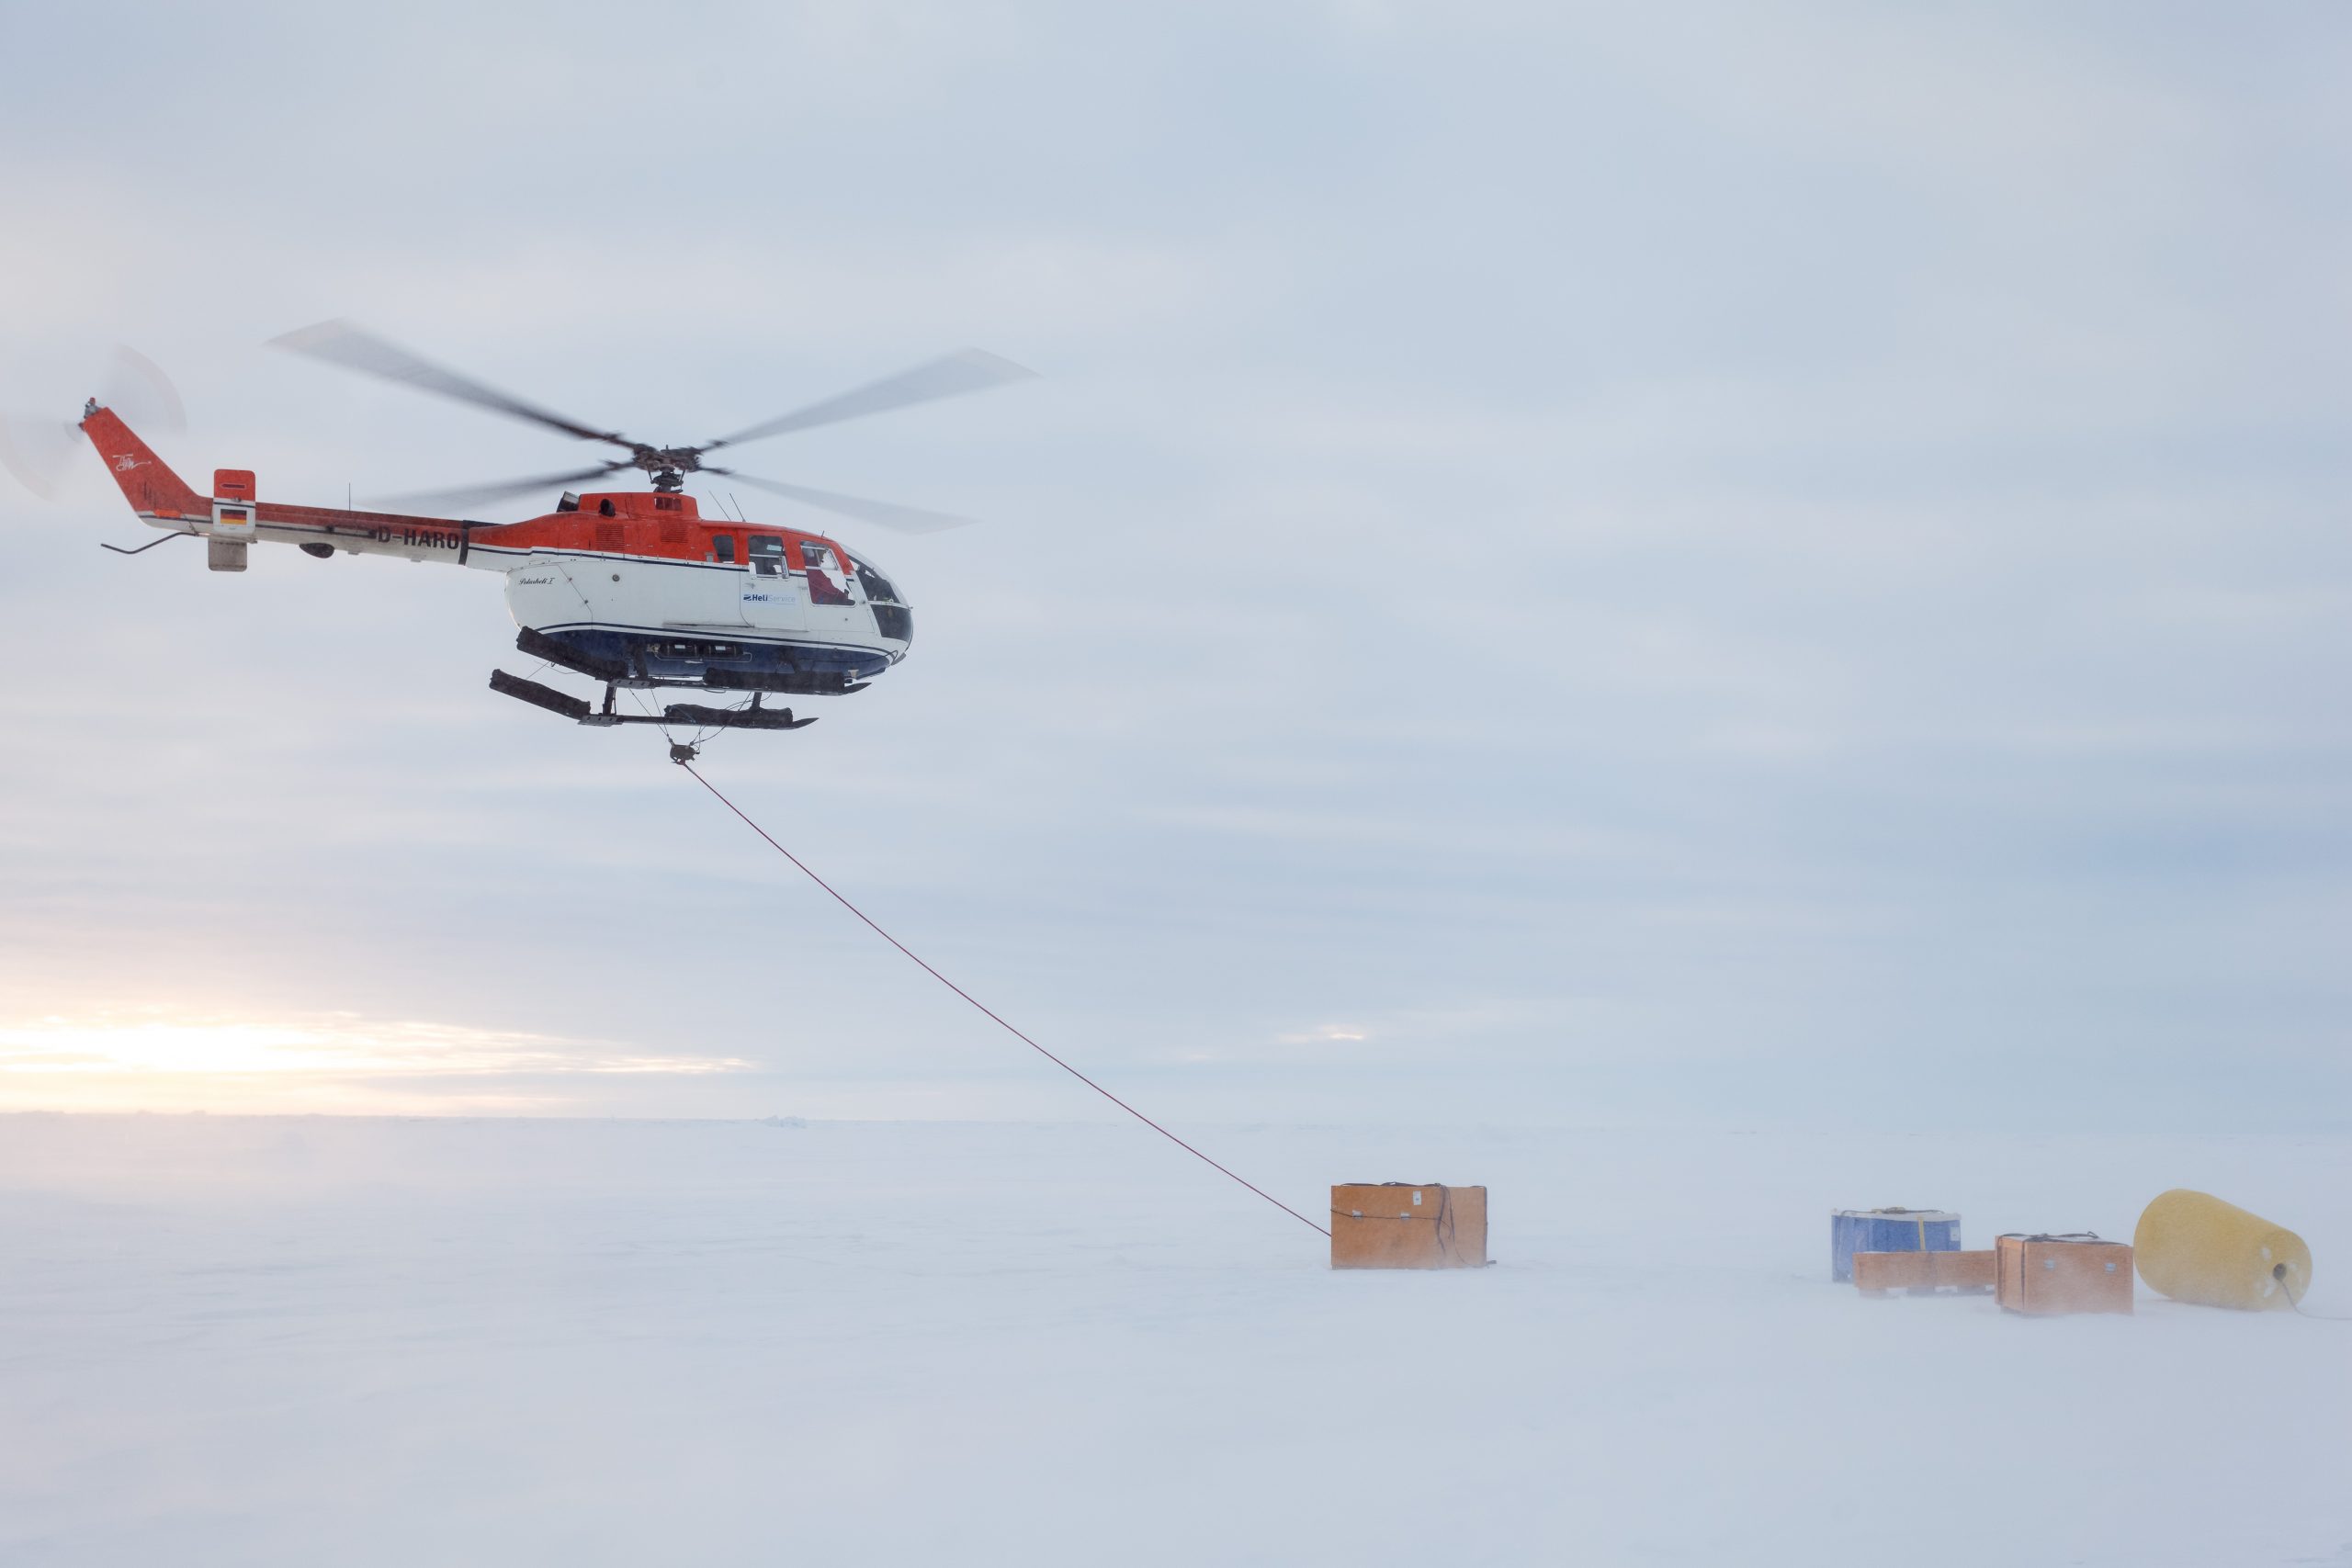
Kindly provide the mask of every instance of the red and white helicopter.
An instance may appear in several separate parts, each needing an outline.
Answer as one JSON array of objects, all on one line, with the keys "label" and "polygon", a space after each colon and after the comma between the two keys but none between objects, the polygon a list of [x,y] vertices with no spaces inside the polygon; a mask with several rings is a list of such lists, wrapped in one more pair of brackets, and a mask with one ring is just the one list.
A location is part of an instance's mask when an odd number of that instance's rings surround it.
[{"label": "red and white helicopter", "polygon": [[[920,534],[969,520],[760,478],[704,461],[714,450],[1003,384],[1033,374],[995,355],[971,349],[694,446],[657,447],[565,417],[430,363],[345,321],[328,321],[275,339],[276,345],[622,450],[623,455],[578,470],[410,497],[418,503],[463,507],[536,491],[564,491],[553,512],[512,524],[259,501],[250,470],[217,469],[209,495],[192,490],[112,411],[91,400],[79,424],[140,518],[172,534],[204,536],[210,570],[243,571],[252,543],[288,543],[321,559],[340,552],[446,562],[503,573],[520,652],[604,682],[600,706],[537,682],[493,671],[492,689],[587,725],[791,729],[815,721],[762,703],[767,694],[834,694],[856,691],[906,656],[912,636],[912,612],[895,584],[870,561],[824,534],[704,516],[683,487],[686,474],[708,473],[882,527]],[[750,695],[741,705],[670,703],[659,714],[617,711],[615,690],[662,686]],[[650,478],[650,491],[569,490],[633,469]]]}]

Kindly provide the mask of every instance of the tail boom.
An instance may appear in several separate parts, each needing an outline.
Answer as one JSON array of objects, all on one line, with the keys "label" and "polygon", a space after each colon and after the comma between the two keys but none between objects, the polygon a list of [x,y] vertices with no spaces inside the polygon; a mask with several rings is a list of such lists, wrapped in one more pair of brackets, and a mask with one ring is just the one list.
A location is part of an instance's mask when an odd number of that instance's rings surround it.
[{"label": "tail boom", "polygon": [[[217,497],[199,494],[164,462],[117,414],[92,403],[80,424],[135,513],[156,527],[207,536],[215,545],[257,542],[299,544],[319,555],[333,550],[467,564],[473,530],[483,525],[449,519],[256,502],[253,497],[251,474],[224,470],[216,479]],[[242,547],[232,558],[242,563]]]}]

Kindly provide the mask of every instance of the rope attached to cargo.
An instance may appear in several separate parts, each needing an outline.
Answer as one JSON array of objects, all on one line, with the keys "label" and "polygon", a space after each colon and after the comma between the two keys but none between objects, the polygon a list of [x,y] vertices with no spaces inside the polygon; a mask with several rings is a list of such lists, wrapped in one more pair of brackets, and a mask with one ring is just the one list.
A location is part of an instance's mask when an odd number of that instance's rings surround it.
[{"label": "rope attached to cargo", "polygon": [[940,972],[876,923],[767,832],[683,758],[677,764],[757,835],[877,935],[987,1018],[1133,1117],[1199,1159],[1326,1237],[1332,1233],[1200,1151],[1107,1089],[1022,1032]]},{"label": "rope attached to cargo", "polygon": [[[2296,1314],[2316,1321],[2342,1322],[2352,1322],[2352,1314],[2313,1313],[2302,1308],[2299,1298],[2293,1292],[2288,1292],[2287,1298],[2289,1306]],[[2273,1270],[2274,1278],[2278,1278],[2283,1286],[2285,1280],[2283,1266]]]}]

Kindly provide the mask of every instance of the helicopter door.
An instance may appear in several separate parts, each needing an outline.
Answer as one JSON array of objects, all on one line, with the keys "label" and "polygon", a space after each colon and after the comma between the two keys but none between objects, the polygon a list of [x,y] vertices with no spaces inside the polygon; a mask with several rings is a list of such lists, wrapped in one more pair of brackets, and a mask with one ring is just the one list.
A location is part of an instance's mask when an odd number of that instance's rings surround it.
[{"label": "helicopter door", "polygon": [[741,602],[744,621],[753,627],[792,631],[807,629],[807,608],[800,584],[790,572],[785,555],[785,541],[782,536],[751,533],[747,540],[747,570],[741,578]]}]

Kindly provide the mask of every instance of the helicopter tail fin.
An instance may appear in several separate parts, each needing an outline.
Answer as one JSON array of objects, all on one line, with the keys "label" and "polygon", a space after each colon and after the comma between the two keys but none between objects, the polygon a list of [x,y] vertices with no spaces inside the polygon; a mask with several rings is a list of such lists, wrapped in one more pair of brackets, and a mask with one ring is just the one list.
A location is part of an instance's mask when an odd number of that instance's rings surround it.
[{"label": "helicopter tail fin", "polygon": [[197,518],[209,516],[209,503],[157,457],[112,411],[96,405],[94,400],[85,412],[80,426],[103,458],[126,500],[136,512],[154,516]]}]

